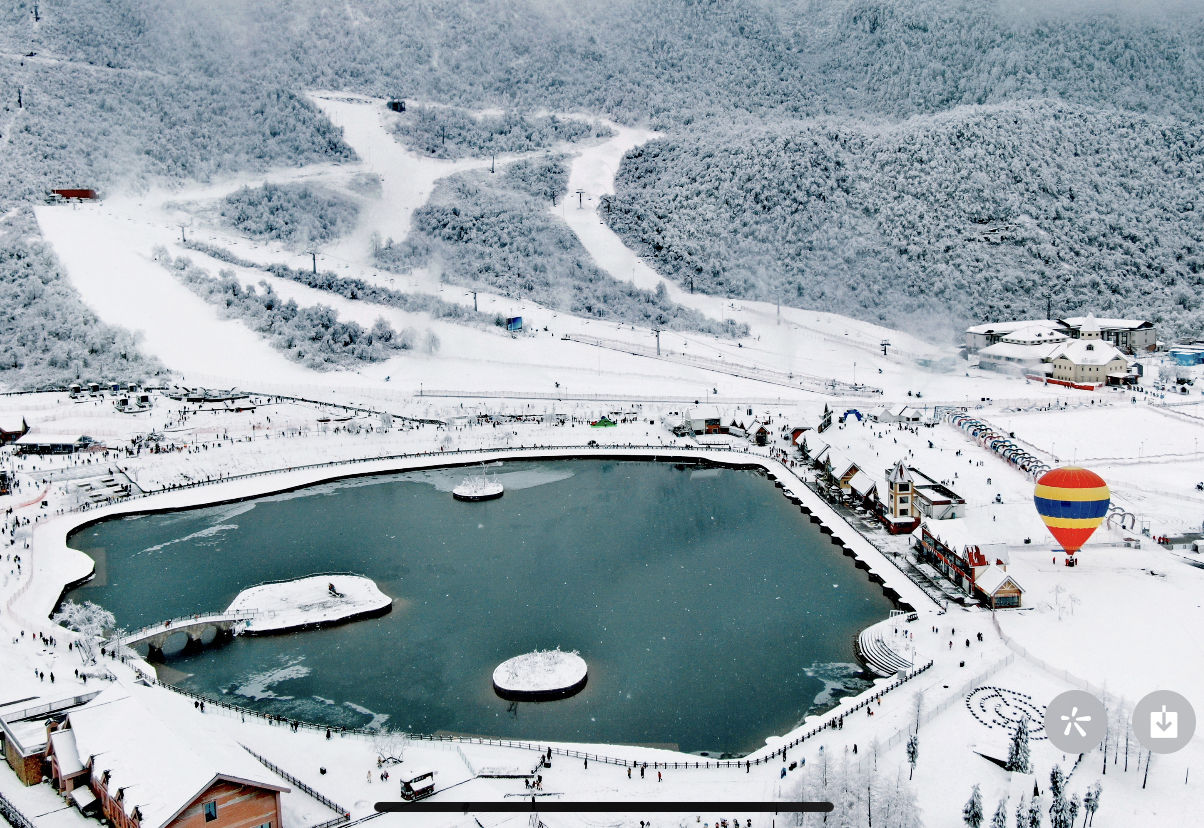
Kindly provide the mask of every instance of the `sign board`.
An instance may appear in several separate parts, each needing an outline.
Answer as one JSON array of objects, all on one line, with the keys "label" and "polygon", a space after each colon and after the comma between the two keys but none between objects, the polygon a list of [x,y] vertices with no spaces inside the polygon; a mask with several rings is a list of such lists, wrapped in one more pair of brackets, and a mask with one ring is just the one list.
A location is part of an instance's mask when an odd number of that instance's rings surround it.
[{"label": "sign board", "polygon": [[510,317],[506,319],[506,330],[511,332],[516,331],[521,331],[523,327],[523,321],[521,316],[514,317]]}]

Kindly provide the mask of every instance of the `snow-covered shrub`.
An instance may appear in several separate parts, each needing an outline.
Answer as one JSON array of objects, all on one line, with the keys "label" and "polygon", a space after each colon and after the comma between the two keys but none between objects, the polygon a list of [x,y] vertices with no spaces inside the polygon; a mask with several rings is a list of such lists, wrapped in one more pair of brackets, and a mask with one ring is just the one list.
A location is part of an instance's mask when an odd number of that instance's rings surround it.
[{"label": "snow-covered shrub", "polygon": [[[664,290],[649,291],[618,281],[596,267],[572,231],[548,210],[548,204],[520,189],[509,189],[507,180],[492,179],[488,173],[465,173],[440,181],[427,205],[414,212],[412,233],[404,243],[382,246],[376,261],[384,268],[402,272],[417,266],[441,263],[443,278],[453,283],[484,288],[509,296],[530,298],[544,305],[578,315],[677,330],[695,330],[723,336],[741,336],[747,332],[746,326],[714,320],[669,300]],[[540,181],[536,175],[521,181]]]},{"label": "snow-covered shrub", "polygon": [[300,306],[293,300],[282,300],[265,280],[257,286],[246,286],[230,271],[223,271],[215,278],[183,256],[173,260],[161,247],[157,252],[159,260],[174,276],[195,293],[218,308],[223,317],[241,320],[273,346],[291,358],[312,368],[323,370],[350,365],[356,362],[381,362],[399,351],[412,347],[409,337],[397,333],[381,318],[367,332],[358,323],[341,321],[333,309],[326,305]]},{"label": "snow-covered shrub", "polygon": [[535,116],[509,111],[499,114],[477,115],[455,107],[410,105],[405,113],[398,113],[390,122],[390,127],[399,140],[417,151],[437,157],[450,159],[473,156],[487,156],[493,153],[529,152],[559,143],[606,137],[613,134],[609,128],[599,123],[547,115]]},{"label": "snow-covered shrub", "polygon": [[300,243],[321,243],[339,237],[354,227],[358,214],[358,204],[350,199],[308,184],[266,184],[260,187],[244,187],[226,196],[221,202],[221,215],[230,226],[249,237]]}]

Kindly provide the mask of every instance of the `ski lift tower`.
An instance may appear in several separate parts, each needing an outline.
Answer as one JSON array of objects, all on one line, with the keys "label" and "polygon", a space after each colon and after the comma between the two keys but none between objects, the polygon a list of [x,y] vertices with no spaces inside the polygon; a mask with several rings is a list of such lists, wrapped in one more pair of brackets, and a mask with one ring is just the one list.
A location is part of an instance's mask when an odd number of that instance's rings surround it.
[{"label": "ski lift tower", "polygon": [[575,191],[579,198],[579,209],[583,208],[583,189],[579,189]]},{"label": "ski lift tower", "polygon": [[880,346],[882,350],[882,354],[885,358],[888,354],[888,348],[891,344],[888,340],[884,339],[880,341]]}]

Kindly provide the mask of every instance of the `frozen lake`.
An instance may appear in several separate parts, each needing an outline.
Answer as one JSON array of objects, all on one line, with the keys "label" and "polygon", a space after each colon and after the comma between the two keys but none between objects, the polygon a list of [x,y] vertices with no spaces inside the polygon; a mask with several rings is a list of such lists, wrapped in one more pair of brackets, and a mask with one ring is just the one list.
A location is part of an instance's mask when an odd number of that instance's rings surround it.
[{"label": "frozen lake", "polygon": [[[351,726],[379,723],[416,732],[450,732],[505,737],[675,746],[686,751],[745,753],[867,682],[854,657],[853,642],[859,629],[886,616],[893,606],[873,583],[764,477],[750,471],[680,468],[664,463],[587,461],[511,462],[489,470],[507,489],[502,499],[478,504],[454,501],[449,490],[476,469],[418,472],[343,481],[241,503],[108,521],[79,531],[70,543],[97,558],[97,578],[68,597],[99,602],[129,629],[175,616],[224,608],[239,590],[259,582],[346,570],[371,577],[395,602],[390,615],[323,630],[259,638],[240,637],[225,647],[169,656],[160,676],[182,687],[287,717]],[[557,647],[579,651],[590,665],[589,683],[579,695],[561,702],[510,704],[494,695],[490,676],[498,663],[520,653]]]}]

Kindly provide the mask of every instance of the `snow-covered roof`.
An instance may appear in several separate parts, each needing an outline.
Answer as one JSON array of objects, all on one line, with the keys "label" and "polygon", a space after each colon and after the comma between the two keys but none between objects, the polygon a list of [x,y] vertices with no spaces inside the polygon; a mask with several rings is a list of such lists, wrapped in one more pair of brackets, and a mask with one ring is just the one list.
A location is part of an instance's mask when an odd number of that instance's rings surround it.
[{"label": "snow-covered roof", "polygon": [[1044,323],[1034,323],[1013,331],[1002,337],[1000,341],[1009,343],[1029,345],[1063,341],[1069,337],[1062,331],[1050,324]]},{"label": "snow-covered roof", "polygon": [[112,687],[67,716],[81,763],[93,758],[92,777],[99,780],[108,771],[107,791],[125,790],[121,804],[128,816],[137,808],[141,815],[140,828],[162,828],[220,778],[283,792],[290,790],[238,745],[214,731],[200,727],[187,716],[173,716],[169,725],[133,695],[139,688]]},{"label": "snow-covered roof", "polygon": [[1065,325],[1083,330],[1092,330],[1084,327],[1089,321],[1094,324],[1093,330],[1116,329],[1134,329],[1151,324],[1144,320],[1108,318],[1095,318],[1092,314],[1085,317],[1071,317],[1060,320]]},{"label": "snow-covered roof", "polygon": [[1006,334],[1029,326],[1038,325],[1054,326],[1056,323],[1052,320],[1016,320],[1001,322],[991,322],[973,326],[966,329],[967,334]]},{"label": "snow-covered roof", "polygon": [[84,436],[80,433],[64,432],[59,433],[40,431],[30,431],[14,441],[16,445],[72,444],[76,443]]},{"label": "snow-covered roof", "polygon": [[888,477],[888,482],[894,484],[909,483],[914,479],[903,461],[899,460],[890,471]]},{"label": "snow-covered roof", "polygon": [[59,771],[62,776],[70,776],[83,770],[84,766],[77,749],[74,731],[68,730],[59,730],[51,734],[50,741],[57,760]]},{"label": "snow-covered roof", "polygon": [[1070,340],[1057,346],[1055,350],[1048,358],[1052,361],[1060,358],[1064,358],[1077,365],[1089,365],[1100,366],[1105,365],[1118,358],[1127,362],[1127,360],[1121,352],[1109,343],[1099,340]]},{"label": "snow-covered roof", "polygon": [[948,548],[960,554],[968,546],[977,546],[981,539],[980,535],[967,522],[964,518],[954,518],[950,519],[926,521],[916,532],[920,532],[926,527],[928,532]]},{"label": "snow-covered roof", "polygon": [[979,571],[975,579],[975,585],[987,595],[992,595],[1004,586],[1009,580],[1020,592],[1024,591],[1018,582],[1008,573],[1001,568],[992,564]]},{"label": "snow-covered roof", "polygon": [[829,452],[828,462],[834,476],[841,477],[852,468],[859,468],[855,462],[840,452]]},{"label": "snow-covered roof", "polygon": [[5,413],[0,413],[0,431],[12,433],[22,431],[25,427],[25,418],[19,414]]},{"label": "snow-covered roof", "polygon": [[701,405],[689,409],[688,416],[691,420],[721,420],[721,413],[717,405]]},{"label": "snow-covered roof", "polygon": [[1039,362],[1049,357],[1054,350],[1059,347],[1060,343],[1049,343],[1028,345],[1001,341],[978,351],[980,361],[993,359],[1016,362]]},{"label": "snow-covered roof", "polygon": [[849,484],[850,488],[859,495],[864,497],[877,487],[877,483],[872,477],[861,470],[857,470],[859,471],[850,479]]},{"label": "snow-covered roof", "polygon": [[82,785],[73,789],[69,796],[79,810],[84,809],[97,800],[96,797],[90,788],[86,785]]}]

